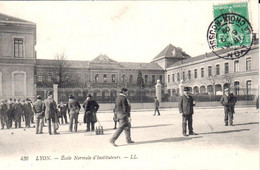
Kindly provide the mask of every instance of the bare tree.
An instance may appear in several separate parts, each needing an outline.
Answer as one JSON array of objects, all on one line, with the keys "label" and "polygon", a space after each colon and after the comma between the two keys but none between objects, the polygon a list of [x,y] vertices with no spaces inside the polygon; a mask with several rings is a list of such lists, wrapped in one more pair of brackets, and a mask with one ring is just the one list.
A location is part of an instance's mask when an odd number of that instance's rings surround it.
[{"label": "bare tree", "polygon": [[76,72],[74,68],[73,70],[71,63],[64,54],[64,53],[60,54],[56,54],[54,57],[54,64],[52,68],[49,68],[53,71],[52,78],[52,82],[58,84],[59,87],[71,87],[78,86],[80,83],[79,75]]}]

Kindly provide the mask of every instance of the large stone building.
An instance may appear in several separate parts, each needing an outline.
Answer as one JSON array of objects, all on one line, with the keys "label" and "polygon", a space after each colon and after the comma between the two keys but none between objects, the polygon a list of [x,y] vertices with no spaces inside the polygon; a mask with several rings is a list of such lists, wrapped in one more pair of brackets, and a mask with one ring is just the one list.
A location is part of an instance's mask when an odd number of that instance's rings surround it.
[{"label": "large stone building", "polygon": [[[70,73],[73,78],[78,81],[66,81],[59,89],[59,98],[67,99],[69,94],[73,94],[83,100],[90,93],[99,101],[113,102],[119,87],[126,86],[130,89],[129,94],[133,100],[138,101],[134,96],[140,96],[152,98],[155,94],[155,90],[154,85],[159,78],[163,86],[164,97],[170,97],[178,96],[180,85],[190,86],[194,94],[221,94],[224,88],[231,87],[234,91],[236,95],[253,94],[258,94],[259,70],[259,57],[258,42],[255,43],[247,55],[237,60],[224,60],[210,53],[192,57],[187,54],[181,49],[170,44],[163,49],[158,55],[154,57],[150,63],[117,62],[105,55],[100,55],[90,61],[74,61],[68,60],[62,71],[57,60],[49,60],[37,59],[35,50],[36,40],[36,24],[20,19],[2,14],[0,14],[0,98],[34,98],[36,94],[40,94],[45,97],[47,91],[52,89],[53,85],[61,80],[61,73],[66,74]],[[137,77],[141,71],[145,86],[141,90],[137,84]]]}]

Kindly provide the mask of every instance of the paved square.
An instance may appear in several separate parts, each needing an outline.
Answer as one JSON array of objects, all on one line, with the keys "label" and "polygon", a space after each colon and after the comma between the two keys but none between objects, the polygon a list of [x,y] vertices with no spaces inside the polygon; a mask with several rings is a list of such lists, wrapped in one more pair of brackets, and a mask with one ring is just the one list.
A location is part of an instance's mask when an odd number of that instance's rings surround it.
[{"label": "paved square", "polygon": [[66,169],[173,169],[239,169],[243,170],[247,169],[259,169],[259,116],[258,111],[253,107],[242,107],[236,108],[236,113],[234,116],[234,122],[235,126],[224,126],[224,112],[222,107],[210,108],[195,108],[195,112],[193,120],[193,127],[195,132],[199,134],[195,136],[183,137],[181,130],[181,116],[178,112],[177,108],[165,109],[161,109],[161,116],[153,116],[153,110],[132,111],[132,138],[136,143],[129,145],[126,144],[124,132],[115,143],[120,146],[114,147],[108,142],[115,130],[113,129],[114,123],[112,119],[114,113],[110,112],[99,112],[98,117],[104,129],[104,135],[95,135],[95,131],[86,133],[86,125],[82,123],[83,117],[82,113],[79,118],[80,123],[78,129],[78,133],[68,133],[69,125],[61,125],[59,131],[61,135],[48,135],[46,126],[43,135],[35,135],[35,128],[23,129],[0,130],[0,167],[11,169]]}]

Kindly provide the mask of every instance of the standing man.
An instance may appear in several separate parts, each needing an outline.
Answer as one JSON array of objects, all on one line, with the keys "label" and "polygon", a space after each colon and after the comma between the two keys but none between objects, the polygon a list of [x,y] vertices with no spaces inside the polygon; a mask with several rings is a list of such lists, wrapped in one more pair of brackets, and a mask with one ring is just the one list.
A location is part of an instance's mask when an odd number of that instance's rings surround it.
[{"label": "standing man", "polygon": [[29,105],[28,101],[23,100],[22,105],[24,113],[23,111],[23,113],[25,117],[25,126],[26,128],[30,128],[31,114],[31,109]]},{"label": "standing man", "polygon": [[[179,111],[181,115],[182,113],[182,130],[183,136],[196,135],[198,134],[196,133],[194,133],[192,125],[193,121],[193,120],[192,116],[194,112],[193,110],[193,106],[196,104],[193,98],[190,94],[189,87],[184,87],[184,95],[180,97],[179,102]],[[186,134],[186,133],[187,121],[188,123],[189,135]]]},{"label": "standing man", "polygon": [[53,99],[53,95],[51,91],[50,92],[49,90],[47,99],[44,100],[44,105],[45,117],[48,123],[48,127],[49,135],[52,135],[51,127],[51,123],[52,121],[54,131],[53,134],[60,134],[56,132],[55,124],[57,121],[57,105],[55,101]]},{"label": "standing man", "polygon": [[83,106],[85,110],[84,121],[84,123],[87,123],[87,130],[86,130],[87,132],[90,131],[90,123],[91,125],[91,131],[94,131],[95,129],[95,124],[97,121],[96,112],[98,111],[99,107],[99,106],[96,101],[92,98],[91,94],[90,94],[86,97],[88,98],[84,101]]},{"label": "standing man", "polygon": [[158,101],[157,97],[154,98],[154,104],[155,108],[154,117],[156,114],[156,110],[158,112],[158,116],[160,116],[159,107],[159,99]]},{"label": "standing man", "polygon": [[220,102],[224,108],[224,118],[225,126],[228,126],[228,121],[232,127],[233,125],[233,119],[234,109],[236,101],[236,97],[231,93],[230,92],[228,88],[227,87],[224,91],[224,93],[221,98],[220,101]]},{"label": "standing man", "polygon": [[[73,95],[70,95],[69,98],[68,104],[68,108],[70,116],[69,131],[72,132],[73,123],[73,119],[75,121],[74,130],[76,133],[77,131],[78,117],[80,109],[81,109],[81,107],[79,103],[76,99],[75,100]],[[66,115],[66,112],[65,113]]]},{"label": "standing man", "polygon": [[7,113],[8,123],[7,127],[8,129],[12,128],[13,120],[14,120],[14,116],[13,103],[12,98],[10,98],[7,104]]},{"label": "standing man", "polygon": [[36,123],[36,134],[42,134],[43,132],[42,133],[43,129],[44,117],[44,106],[45,108],[44,104],[41,99],[42,99],[40,95],[37,95],[36,100],[37,101],[33,104],[33,108],[32,108],[35,115]]},{"label": "standing man", "polygon": [[15,122],[15,128],[21,128],[21,118],[23,111],[22,106],[20,102],[20,99],[17,99],[17,102],[16,99],[14,99],[15,103],[13,105],[14,116]]},{"label": "standing man", "polygon": [[1,129],[4,129],[5,124],[7,128],[8,127],[7,114],[7,106],[4,100],[1,100],[0,105],[0,115],[1,125]]},{"label": "standing man", "polygon": [[[67,119],[67,114],[66,116],[67,110],[68,110],[67,105],[62,102],[61,102],[58,107],[60,109],[61,117],[61,123],[63,124],[65,121],[65,124],[68,124]],[[64,122],[63,120],[64,118]]]},{"label": "standing man", "polygon": [[130,130],[131,126],[130,121],[131,123],[130,112],[130,107],[127,100],[126,93],[127,95],[127,90],[126,88],[122,88],[117,98],[116,97],[115,111],[117,115],[118,123],[119,121],[119,126],[110,140],[110,142],[113,146],[117,146],[115,143],[115,142],[123,131],[125,131],[125,134],[127,143],[133,143],[135,142],[131,140],[131,135]]}]

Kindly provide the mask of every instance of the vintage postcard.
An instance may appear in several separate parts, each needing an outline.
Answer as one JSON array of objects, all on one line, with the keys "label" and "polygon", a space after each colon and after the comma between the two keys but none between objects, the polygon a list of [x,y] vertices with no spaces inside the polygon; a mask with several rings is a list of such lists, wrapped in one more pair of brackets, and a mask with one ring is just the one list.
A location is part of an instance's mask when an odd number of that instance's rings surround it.
[{"label": "vintage postcard", "polygon": [[232,170],[259,170],[259,54],[258,1],[254,0],[185,1],[0,1],[0,147],[0,169],[35,169],[44,170],[48,169],[131,170],[151,170]]}]

